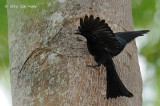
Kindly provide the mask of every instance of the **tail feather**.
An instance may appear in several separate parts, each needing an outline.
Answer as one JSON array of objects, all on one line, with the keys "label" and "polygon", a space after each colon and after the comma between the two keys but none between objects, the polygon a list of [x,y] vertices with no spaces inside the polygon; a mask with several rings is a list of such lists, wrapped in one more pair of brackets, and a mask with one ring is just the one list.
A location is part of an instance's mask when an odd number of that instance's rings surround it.
[{"label": "tail feather", "polygon": [[107,93],[106,91],[107,95],[107,99],[112,98],[116,98],[120,96],[133,97],[133,94],[129,92],[123,84],[118,75],[116,71],[113,67],[111,68],[107,68],[106,66],[107,72]]}]

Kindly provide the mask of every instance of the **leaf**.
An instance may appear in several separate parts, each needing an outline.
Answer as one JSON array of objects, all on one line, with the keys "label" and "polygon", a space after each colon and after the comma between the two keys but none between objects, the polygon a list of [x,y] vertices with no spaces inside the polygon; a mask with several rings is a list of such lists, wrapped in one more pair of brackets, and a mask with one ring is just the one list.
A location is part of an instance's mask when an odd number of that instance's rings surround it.
[{"label": "leaf", "polygon": [[132,8],[133,6],[132,10],[134,25],[137,27],[144,27],[148,25],[153,22],[154,15],[156,11],[156,0],[132,0]]}]

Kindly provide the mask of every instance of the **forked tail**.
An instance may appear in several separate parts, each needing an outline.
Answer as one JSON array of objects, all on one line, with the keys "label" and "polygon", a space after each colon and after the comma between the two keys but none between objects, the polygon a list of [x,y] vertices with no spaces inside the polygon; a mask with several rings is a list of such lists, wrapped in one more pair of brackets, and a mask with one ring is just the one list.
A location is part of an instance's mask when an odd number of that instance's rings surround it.
[{"label": "forked tail", "polygon": [[120,96],[133,97],[133,94],[129,92],[123,84],[118,75],[114,67],[109,67],[107,68],[106,66],[107,72],[107,90],[106,94],[107,92],[106,96],[107,94],[107,99],[112,98],[116,98]]}]

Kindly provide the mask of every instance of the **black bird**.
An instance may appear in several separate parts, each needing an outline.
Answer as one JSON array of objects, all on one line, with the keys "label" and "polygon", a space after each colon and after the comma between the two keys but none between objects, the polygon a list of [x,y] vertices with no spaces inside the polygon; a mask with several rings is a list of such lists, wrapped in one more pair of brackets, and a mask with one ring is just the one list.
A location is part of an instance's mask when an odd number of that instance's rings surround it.
[{"label": "black bird", "polygon": [[100,20],[100,17],[94,18],[92,14],[89,18],[87,15],[86,15],[84,19],[80,18],[80,25],[76,31],[75,34],[79,34],[83,36],[87,39],[87,45],[89,53],[92,55],[97,63],[97,65],[91,66],[92,65],[87,65],[87,66],[95,68],[101,66],[102,63],[106,68],[107,72],[107,92],[106,90],[107,99],[112,98],[116,98],[120,96],[133,97],[133,94],[126,89],[119,77],[116,71],[114,63],[112,59],[115,55],[116,56],[123,50],[127,43],[128,43],[138,36],[142,36],[146,33],[150,31],[148,30],[135,31],[121,32],[113,33],[113,32],[106,22],[104,21],[106,20]]}]

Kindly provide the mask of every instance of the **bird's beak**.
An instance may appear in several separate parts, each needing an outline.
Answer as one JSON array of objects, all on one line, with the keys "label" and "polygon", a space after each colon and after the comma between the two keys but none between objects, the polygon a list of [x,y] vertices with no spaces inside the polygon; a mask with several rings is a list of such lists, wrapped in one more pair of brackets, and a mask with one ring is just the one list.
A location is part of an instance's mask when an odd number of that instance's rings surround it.
[{"label": "bird's beak", "polygon": [[82,33],[78,30],[75,30],[75,34],[80,34]]}]

